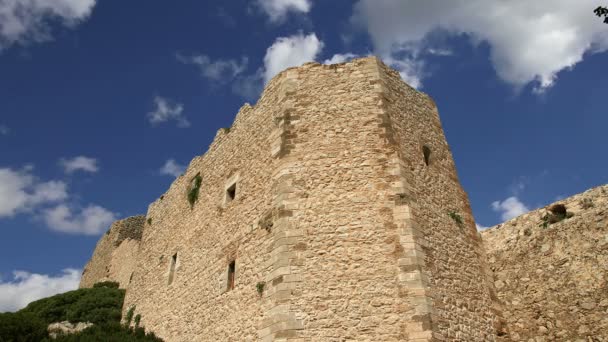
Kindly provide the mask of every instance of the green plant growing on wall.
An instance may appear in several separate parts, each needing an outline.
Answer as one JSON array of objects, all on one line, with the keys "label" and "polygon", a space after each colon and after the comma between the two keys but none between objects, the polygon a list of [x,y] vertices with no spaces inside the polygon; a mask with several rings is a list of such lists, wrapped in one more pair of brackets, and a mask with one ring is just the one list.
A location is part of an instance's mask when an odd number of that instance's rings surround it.
[{"label": "green plant growing on wall", "polygon": [[134,317],[135,328],[138,328],[141,320],[141,316],[142,315],[138,314]]},{"label": "green plant growing on wall", "polygon": [[202,183],[202,178],[198,172],[197,175],[192,179],[190,188],[187,195],[188,201],[189,202],[191,207],[193,207],[195,202],[198,200],[199,192],[200,187]]},{"label": "green plant growing on wall", "polygon": [[131,325],[131,322],[133,318],[134,313],[136,306],[131,306],[128,310],[125,317],[126,321],[126,325],[127,327]]},{"label": "green plant growing on wall", "polygon": [[256,284],[256,288],[259,295],[262,296],[262,295],[264,291],[265,286],[265,282],[259,282]]},{"label": "green plant growing on wall", "polygon": [[561,204],[555,204],[549,208],[547,213],[541,217],[541,221],[540,227],[546,228],[550,225],[564,220],[570,218],[575,215],[571,212],[568,212],[565,205]]},{"label": "green plant growing on wall", "polygon": [[458,213],[454,211],[450,211],[448,214],[450,217],[451,218],[456,222],[459,227],[462,227],[463,225],[463,221],[462,217]]}]

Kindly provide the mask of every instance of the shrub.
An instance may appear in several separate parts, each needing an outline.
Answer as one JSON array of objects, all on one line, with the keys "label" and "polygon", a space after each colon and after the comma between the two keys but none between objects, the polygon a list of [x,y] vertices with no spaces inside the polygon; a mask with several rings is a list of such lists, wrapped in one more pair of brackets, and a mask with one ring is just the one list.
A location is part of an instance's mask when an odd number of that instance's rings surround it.
[{"label": "shrub", "polygon": [[456,212],[455,211],[451,211],[447,214],[457,223],[458,226],[462,227],[463,225],[463,220],[461,216]]},{"label": "shrub", "polygon": [[12,313],[0,313],[0,342],[36,342],[44,340],[47,336],[47,327],[48,325],[35,315],[31,313],[26,313],[20,312]]},{"label": "shrub", "polygon": [[126,319],[126,326],[130,326],[133,318],[134,312],[136,307],[135,306],[131,306],[128,310],[126,314],[125,321]]},{"label": "shrub", "polygon": [[112,322],[120,322],[121,310],[124,298],[124,290],[115,288],[103,287],[97,287],[89,289],[79,289],[39,300],[31,303],[19,312],[28,313],[36,316],[48,325],[54,322],[69,321],[73,323],[80,322],[90,322],[96,324],[100,324]]},{"label": "shrub", "polygon": [[138,328],[141,320],[141,315],[139,314],[137,314],[134,318],[135,327]]},{"label": "shrub", "polygon": [[114,281],[105,281],[101,282],[98,282],[93,285],[93,288],[104,288],[102,287],[109,288],[113,288],[118,289],[119,287],[119,283]]},{"label": "shrub", "polygon": [[256,287],[257,291],[260,296],[263,294],[265,286],[265,282],[258,282],[256,285]]},{"label": "shrub", "polygon": [[198,200],[199,190],[202,183],[202,178],[199,172],[192,180],[190,189],[187,196],[191,207],[193,207],[194,203]]},{"label": "shrub", "polygon": [[540,227],[547,228],[551,224],[559,222],[565,219],[570,218],[575,215],[571,212],[568,212],[566,206],[562,204],[556,204],[548,208],[548,212],[543,216],[541,217],[541,221]]},{"label": "shrub", "polygon": [[148,218],[147,221],[148,225],[151,225],[152,223],[152,218]]}]

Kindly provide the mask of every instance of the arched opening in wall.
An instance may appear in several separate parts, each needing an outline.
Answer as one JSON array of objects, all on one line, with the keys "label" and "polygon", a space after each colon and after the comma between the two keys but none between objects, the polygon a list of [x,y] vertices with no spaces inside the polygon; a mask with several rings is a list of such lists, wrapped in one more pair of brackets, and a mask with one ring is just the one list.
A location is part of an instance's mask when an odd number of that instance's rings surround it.
[{"label": "arched opening in wall", "polygon": [[172,256],[170,268],[169,272],[168,285],[171,285],[174,279],[175,270],[176,266],[177,258],[177,253],[176,253]]},{"label": "arched opening in wall", "polygon": [[426,145],[423,145],[422,149],[424,158],[424,163],[425,161],[426,166],[429,166],[431,153],[431,149]]},{"label": "arched opening in wall", "polygon": [[235,260],[234,260],[229,264],[228,269],[227,290],[229,291],[234,289],[235,285],[235,271],[236,269],[235,264]]}]

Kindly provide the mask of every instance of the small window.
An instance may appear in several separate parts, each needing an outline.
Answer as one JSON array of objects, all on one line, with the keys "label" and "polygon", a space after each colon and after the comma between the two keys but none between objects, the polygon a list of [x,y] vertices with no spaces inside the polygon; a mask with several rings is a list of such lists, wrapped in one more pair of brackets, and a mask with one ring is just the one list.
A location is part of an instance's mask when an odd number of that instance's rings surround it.
[{"label": "small window", "polygon": [[424,145],[422,149],[423,151],[424,161],[427,166],[429,165],[431,153],[431,149],[428,146]]},{"label": "small window", "polygon": [[228,269],[227,289],[229,291],[234,289],[235,285],[235,261],[233,261],[229,264]]},{"label": "small window", "polygon": [[235,199],[236,195],[236,183],[235,183],[229,187],[226,191],[226,202],[229,202]]},{"label": "small window", "polygon": [[173,281],[174,277],[175,270],[176,266],[177,258],[177,253],[172,256],[171,263],[170,267],[169,274],[168,284],[171,285]]}]

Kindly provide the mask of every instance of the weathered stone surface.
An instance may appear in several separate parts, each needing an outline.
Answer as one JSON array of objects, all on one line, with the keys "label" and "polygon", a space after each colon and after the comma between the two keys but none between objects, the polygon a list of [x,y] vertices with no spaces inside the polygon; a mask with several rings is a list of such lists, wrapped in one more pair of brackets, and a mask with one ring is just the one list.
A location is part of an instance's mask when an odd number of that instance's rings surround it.
[{"label": "weathered stone surface", "polygon": [[103,281],[114,281],[118,282],[121,288],[126,288],[129,283],[132,274],[134,270],[138,254],[139,246],[144,226],[145,216],[135,216],[114,222],[106,233],[100,239],[96,247],[91,259],[84,268],[82,277],[80,283],[80,288],[92,287],[95,283]]},{"label": "weathered stone surface", "polygon": [[509,333],[503,340],[520,341],[608,341],[608,243],[608,186],[604,185],[558,202],[573,216],[547,225],[542,218],[557,206],[552,205],[526,214],[482,232],[489,265],[492,271],[498,298],[502,304],[503,314]]}]

